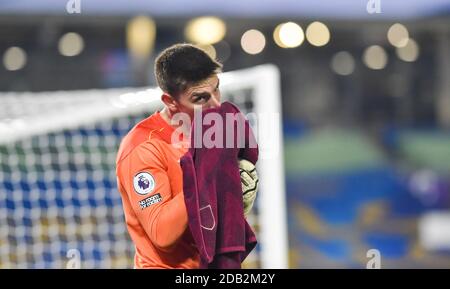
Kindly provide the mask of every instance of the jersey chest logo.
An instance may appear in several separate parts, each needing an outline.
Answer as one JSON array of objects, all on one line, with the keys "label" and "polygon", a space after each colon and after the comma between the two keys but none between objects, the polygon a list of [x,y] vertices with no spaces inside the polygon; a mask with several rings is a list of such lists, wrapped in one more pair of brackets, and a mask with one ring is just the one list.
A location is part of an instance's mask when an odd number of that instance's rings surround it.
[{"label": "jersey chest logo", "polygon": [[155,185],[155,181],[153,177],[150,173],[145,172],[141,172],[137,174],[136,174],[133,180],[134,190],[140,195],[145,195],[149,193],[154,189]]}]

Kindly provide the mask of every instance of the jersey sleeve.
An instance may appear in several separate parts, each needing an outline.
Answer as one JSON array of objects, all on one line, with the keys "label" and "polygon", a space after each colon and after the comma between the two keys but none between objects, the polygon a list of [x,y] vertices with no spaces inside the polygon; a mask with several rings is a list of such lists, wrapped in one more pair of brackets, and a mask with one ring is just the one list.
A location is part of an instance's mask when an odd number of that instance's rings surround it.
[{"label": "jersey sleeve", "polygon": [[122,167],[122,176],[123,180],[119,180],[124,186],[134,212],[149,238],[155,246],[162,250],[169,250],[181,236],[187,228],[188,222],[188,217],[183,193],[172,194],[169,178],[170,177],[167,173],[167,161],[161,150],[155,145],[151,143],[147,143],[137,147],[130,153],[128,161],[123,164],[129,168]]}]

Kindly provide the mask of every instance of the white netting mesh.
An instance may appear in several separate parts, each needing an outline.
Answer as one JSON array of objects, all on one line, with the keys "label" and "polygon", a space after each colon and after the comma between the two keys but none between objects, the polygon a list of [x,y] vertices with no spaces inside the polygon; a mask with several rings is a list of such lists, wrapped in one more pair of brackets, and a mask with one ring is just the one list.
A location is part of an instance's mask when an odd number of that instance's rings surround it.
[{"label": "white netting mesh", "polygon": [[115,155],[122,136],[129,130],[131,126],[145,115],[106,120],[74,129],[40,135],[1,146],[0,151],[1,164],[0,175],[0,208],[2,224],[0,228],[0,266],[7,267],[65,268],[66,254],[69,249],[79,249],[84,267],[91,268],[128,267],[132,258],[133,249],[125,230],[120,196],[117,192],[115,182]]},{"label": "white netting mesh", "polygon": [[[157,90],[149,89],[137,94],[130,90],[94,90],[90,91],[16,94],[8,93],[0,96],[0,268],[66,268],[69,260],[68,252],[74,249],[80,253],[80,268],[132,268],[134,248],[126,230],[120,195],[116,189],[115,160],[118,147],[123,136],[138,122],[160,107]],[[253,82],[238,86],[233,80],[233,72],[224,76],[223,97],[239,105],[244,113],[253,110],[256,89]],[[259,248],[247,260],[248,267],[256,267],[260,265]],[[260,226],[259,218],[254,216],[250,219],[257,230]]]}]

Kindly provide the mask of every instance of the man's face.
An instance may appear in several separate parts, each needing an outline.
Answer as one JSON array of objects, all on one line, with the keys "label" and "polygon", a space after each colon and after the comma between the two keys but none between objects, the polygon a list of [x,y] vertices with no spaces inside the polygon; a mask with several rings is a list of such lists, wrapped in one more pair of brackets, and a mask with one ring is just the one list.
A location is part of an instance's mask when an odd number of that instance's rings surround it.
[{"label": "man's face", "polygon": [[191,119],[193,121],[194,113],[194,107],[199,106],[204,109],[219,107],[220,105],[221,96],[219,86],[219,80],[216,74],[210,77],[204,81],[198,84],[188,87],[179,97],[177,101],[178,107],[179,112],[187,113]]}]

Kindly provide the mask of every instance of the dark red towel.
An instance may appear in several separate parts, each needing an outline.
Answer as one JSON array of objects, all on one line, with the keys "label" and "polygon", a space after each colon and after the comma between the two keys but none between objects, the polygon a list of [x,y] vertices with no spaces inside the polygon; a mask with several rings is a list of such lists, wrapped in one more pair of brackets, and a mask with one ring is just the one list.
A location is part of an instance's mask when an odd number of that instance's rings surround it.
[{"label": "dark red towel", "polygon": [[[222,116],[223,122],[220,126],[224,144],[223,148],[206,148],[203,144],[201,148],[194,147],[196,129],[194,121],[192,128],[191,141],[191,149],[182,157],[180,161],[183,172],[183,180],[184,196],[189,218],[189,227],[198,248],[201,258],[200,268],[227,268],[231,269],[241,268],[241,263],[254,248],[257,241],[254,233],[244,217],[243,208],[242,190],[238,164],[238,158],[244,158],[255,164],[258,158],[258,150],[255,139],[248,122],[236,106],[228,102],[224,102],[219,108],[202,111],[202,120],[208,113],[217,113]],[[241,120],[234,123],[226,129],[233,129],[234,133],[227,135],[225,128],[227,128],[226,113],[235,115]],[[217,124],[208,125],[202,124],[202,139],[208,129]],[[237,127],[239,123],[245,124],[245,134],[239,134]],[[232,148],[226,147],[227,141],[233,135]],[[245,147],[238,145],[241,140],[245,143]],[[239,139],[240,135],[245,139]]]}]

